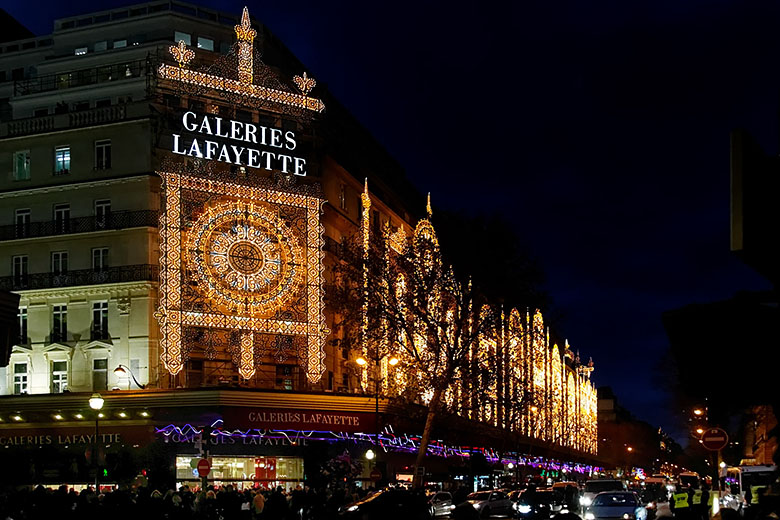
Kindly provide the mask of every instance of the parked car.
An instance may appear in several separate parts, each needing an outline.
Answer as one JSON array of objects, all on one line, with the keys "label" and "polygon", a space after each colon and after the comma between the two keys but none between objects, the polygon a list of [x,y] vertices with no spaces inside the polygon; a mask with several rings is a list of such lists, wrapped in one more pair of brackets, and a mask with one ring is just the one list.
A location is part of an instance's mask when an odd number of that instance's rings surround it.
[{"label": "parked car", "polygon": [[428,501],[429,513],[431,517],[445,516],[450,514],[454,506],[452,502],[452,495],[448,492],[440,491],[431,495]]},{"label": "parked car", "polygon": [[560,491],[553,489],[548,489],[538,490],[526,489],[513,496],[516,498],[513,505],[518,518],[530,520],[547,520],[561,512],[567,512],[564,495]]},{"label": "parked car", "polygon": [[609,491],[598,493],[593,499],[591,505],[585,508],[584,516],[584,520],[598,520],[613,519],[636,520],[647,520],[647,510],[635,493],[628,491],[623,491],[615,492]]},{"label": "parked car", "polygon": [[586,507],[590,506],[593,500],[598,493],[609,491],[626,491],[627,489],[625,482],[621,480],[611,479],[595,479],[586,482],[581,496],[580,497],[579,502],[581,506]]},{"label": "parked car", "polygon": [[416,495],[404,489],[395,488],[381,490],[354,503],[344,506],[339,510],[339,514],[342,518],[349,519],[372,520],[389,520],[404,519],[409,520],[426,518],[428,514],[425,497],[421,495]]},{"label": "parked car", "polygon": [[492,491],[482,491],[470,494],[466,499],[478,512],[481,518],[487,518],[491,516],[498,515],[513,516],[513,504],[509,497],[505,492],[498,490]]}]

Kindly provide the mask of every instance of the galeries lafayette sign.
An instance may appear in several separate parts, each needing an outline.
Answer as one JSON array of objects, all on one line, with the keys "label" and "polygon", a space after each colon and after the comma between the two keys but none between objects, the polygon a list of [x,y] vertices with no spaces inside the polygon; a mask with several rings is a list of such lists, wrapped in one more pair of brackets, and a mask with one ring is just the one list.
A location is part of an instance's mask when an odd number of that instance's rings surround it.
[{"label": "galeries lafayette sign", "polygon": [[371,432],[375,426],[374,413],[353,412],[264,408],[234,408],[223,411],[224,428],[249,428],[306,431],[361,432]]}]

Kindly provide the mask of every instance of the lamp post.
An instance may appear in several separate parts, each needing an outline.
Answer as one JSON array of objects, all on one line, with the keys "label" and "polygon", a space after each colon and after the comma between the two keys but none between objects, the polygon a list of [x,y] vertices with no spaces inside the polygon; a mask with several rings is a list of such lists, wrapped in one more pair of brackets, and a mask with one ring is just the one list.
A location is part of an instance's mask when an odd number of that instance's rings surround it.
[{"label": "lamp post", "polygon": [[99,393],[94,393],[89,400],[89,405],[91,409],[95,410],[95,432],[92,455],[92,461],[95,471],[95,489],[96,495],[99,495],[98,487],[99,483],[98,461],[98,457],[97,453],[98,447],[97,441],[99,433],[99,425],[100,411],[104,404],[104,400]]},{"label": "lamp post", "polygon": [[[125,365],[119,364],[114,370],[114,374],[118,376],[125,376],[129,375],[132,379],[135,384],[141,389],[145,389],[146,385],[140,384],[131,369]],[[128,388],[129,390],[129,383]]]},{"label": "lamp post", "polygon": [[[379,428],[379,391],[381,383],[380,370],[380,362],[381,358],[377,355],[374,359],[375,363],[374,385],[375,407],[375,438],[374,442],[378,446],[379,437],[380,433]],[[359,366],[366,366],[368,362],[362,355],[355,360]],[[372,450],[369,449],[366,453],[366,458],[369,460],[373,460],[378,452],[376,453]],[[391,356],[387,362],[392,366],[398,365],[399,360],[395,356]]]}]

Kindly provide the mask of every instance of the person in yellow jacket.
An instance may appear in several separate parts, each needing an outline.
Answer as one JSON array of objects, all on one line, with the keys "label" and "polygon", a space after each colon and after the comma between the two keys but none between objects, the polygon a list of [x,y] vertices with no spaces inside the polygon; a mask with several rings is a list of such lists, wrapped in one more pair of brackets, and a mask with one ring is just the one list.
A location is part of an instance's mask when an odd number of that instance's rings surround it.
[{"label": "person in yellow jacket", "polygon": [[670,501],[670,507],[676,519],[688,520],[692,520],[691,511],[691,497],[692,493],[678,485]]}]

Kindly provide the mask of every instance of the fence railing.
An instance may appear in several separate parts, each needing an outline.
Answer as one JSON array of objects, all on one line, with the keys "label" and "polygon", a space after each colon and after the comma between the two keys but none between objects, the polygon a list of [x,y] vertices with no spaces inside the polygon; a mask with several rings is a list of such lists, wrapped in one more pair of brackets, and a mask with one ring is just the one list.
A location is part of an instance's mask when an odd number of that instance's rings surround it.
[{"label": "fence railing", "polygon": [[159,266],[150,264],[110,267],[97,270],[91,269],[69,271],[62,273],[39,273],[16,276],[0,277],[0,290],[7,290],[16,291],[78,286],[128,282],[147,281],[157,282],[159,275]]},{"label": "fence railing", "polygon": [[60,219],[46,221],[32,222],[0,226],[0,241],[27,238],[108,230],[113,230],[137,227],[157,227],[159,219],[158,210],[140,210],[138,211],[125,211],[109,212],[102,216],[94,216]]}]

